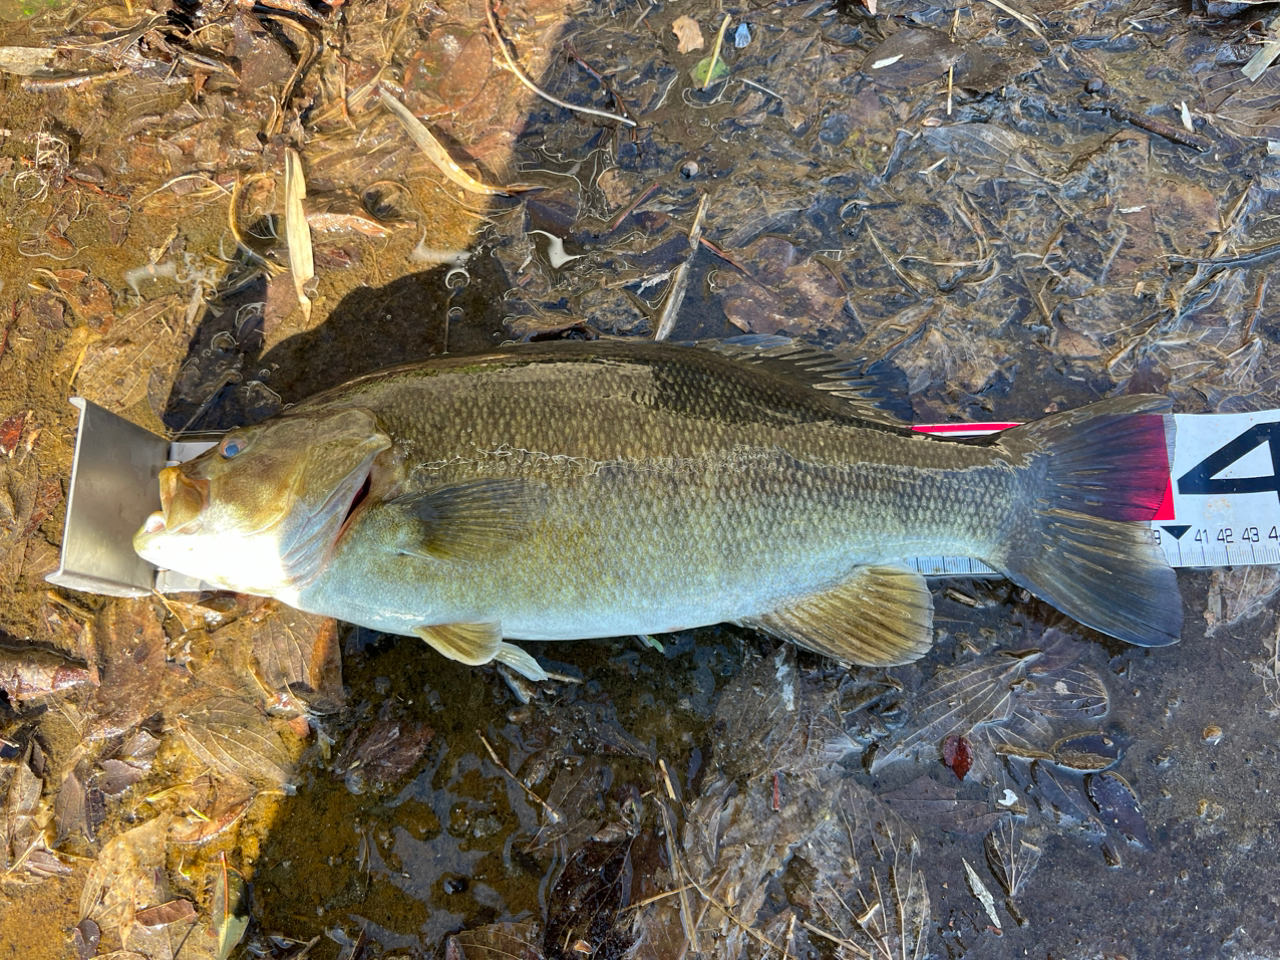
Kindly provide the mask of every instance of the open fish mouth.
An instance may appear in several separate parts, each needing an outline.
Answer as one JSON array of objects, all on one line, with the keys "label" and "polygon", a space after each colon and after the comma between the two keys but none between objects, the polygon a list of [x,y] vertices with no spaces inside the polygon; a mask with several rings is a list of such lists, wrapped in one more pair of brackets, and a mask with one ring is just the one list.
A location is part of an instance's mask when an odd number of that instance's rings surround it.
[{"label": "open fish mouth", "polygon": [[151,514],[143,530],[149,534],[165,530],[172,532],[191,528],[192,524],[198,523],[202,512],[208,504],[209,480],[195,480],[183,473],[179,467],[167,467],[160,471],[159,479],[161,511]]}]

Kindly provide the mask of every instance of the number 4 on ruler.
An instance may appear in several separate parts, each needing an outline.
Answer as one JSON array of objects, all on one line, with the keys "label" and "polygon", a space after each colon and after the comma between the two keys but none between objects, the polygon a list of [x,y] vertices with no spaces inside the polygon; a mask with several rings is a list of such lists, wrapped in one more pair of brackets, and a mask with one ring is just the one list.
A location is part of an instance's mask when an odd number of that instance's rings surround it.
[{"label": "number 4 on ruler", "polygon": [[[1280,498],[1280,423],[1269,422],[1256,424],[1206,458],[1177,480],[1179,495],[1223,495],[1268,492],[1276,493]],[[1268,445],[1272,467],[1271,475],[1266,476],[1219,478],[1215,476],[1264,443]]]}]

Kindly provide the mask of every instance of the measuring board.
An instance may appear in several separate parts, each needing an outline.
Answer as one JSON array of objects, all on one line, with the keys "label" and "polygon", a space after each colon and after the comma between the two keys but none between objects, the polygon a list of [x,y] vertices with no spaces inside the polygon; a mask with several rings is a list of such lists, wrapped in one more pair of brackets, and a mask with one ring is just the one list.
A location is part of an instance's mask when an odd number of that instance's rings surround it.
[{"label": "measuring board", "polygon": [[[1173,414],[1176,436],[1166,496],[1151,524],[1157,542],[1173,567],[1210,567],[1267,564],[1280,564],[1280,409],[1253,413],[1225,414]],[[925,575],[992,576],[998,574],[979,560],[953,557],[921,557],[910,564]],[[974,436],[995,433],[1016,423],[919,425],[913,429],[939,436]]]}]

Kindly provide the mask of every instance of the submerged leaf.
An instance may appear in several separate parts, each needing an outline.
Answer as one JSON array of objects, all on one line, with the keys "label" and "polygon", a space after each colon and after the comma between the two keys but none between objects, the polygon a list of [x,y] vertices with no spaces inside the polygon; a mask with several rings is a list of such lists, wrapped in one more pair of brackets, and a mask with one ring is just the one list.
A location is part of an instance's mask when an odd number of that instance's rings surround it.
[{"label": "submerged leaf", "polygon": [[995,653],[957,667],[942,669],[920,694],[920,703],[913,723],[888,746],[877,754],[871,765],[872,772],[889,763],[913,756],[926,747],[934,748],[950,734],[966,734],[985,724],[1002,721],[1010,715],[1015,685],[1024,675],[1035,655]]},{"label": "submerged leaf", "polygon": [[984,848],[989,868],[1002,888],[1009,897],[1017,897],[1039,862],[1042,852],[1040,847],[1022,838],[1020,829],[1013,816],[1004,816],[1001,821],[984,839]]},{"label": "submerged leaf", "polygon": [[164,814],[109,840],[91,867],[81,894],[80,913],[82,918],[91,918],[102,926],[118,926],[122,941],[126,940],[136,921],[137,910],[142,906],[168,900],[168,893],[164,882],[165,844],[171,817]]},{"label": "submerged leaf", "polygon": [[253,705],[234,697],[215,696],[185,710],[175,718],[175,725],[189,748],[214,769],[226,775],[237,776],[259,785],[280,788],[292,794],[293,788],[291,782],[293,759],[268,717]]},{"label": "submerged leaf", "polygon": [[559,818],[553,821],[550,816],[529,845],[530,852],[545,851],[562,840],[570,849],[579,846],[598,831],[605,822],[605,795],[612,782],[612,769],[600,757],[588,757],[577,763],[560,767],[555,776],[544,809],[555,813]]},{"label": "submerged leaf", "polygon": [[543,960],[537,924],[529,923],[499,923],[451,935],[446,941],[445,960]]},{"label": "submerged leaf", "polygon": [[180,921],[193,921],[197,915],[195,908],[189,900],[183,899],[175,899],[164,903],[138,910],[135,915],[137,922],[146,926],[161,926]]},{"label": "submerged leaf", "polygon": [[1129,841],[1148,850],[1152,849],[1151,839],[1137,797],[1129,783],[1119,774],[1109,771],[1090,775],[1086,779],[1086,789],[1089,797],[1097,809],[1104,823],[1118,830]]},{"label": "submerged leaf", "polygon": [[928,776],[921,776],[903,788],[879,793],[877,798],[896,813],[909,820],[936,826],[944,830],[971,835],[986,831],[1001,814],[992,812],[988,800],[963,798],[959,787],[945,785]]},{"label": "submerged leaf", "polygon": [[717,57],[714,61],[713,67],[713,57],[709,56],[700,60],[690,71],[690,75],[696,85],[702,88],[725,78],[729,75],[729,68],[723,60]]},{"label": "submerged leaf", "polygon": [[214,865],[214,883],[211,913],[211,922],[217,945],[216,960],[226,960],[241,940],[250,922],[250,915],[247,901],[248,887],[241,875],[227,866],[225,853],[221,853],[218,863]]},{"label": "submerged leaf", "polygon": [[834,677],[824,678],[802,673],[797,669],[795,647],[785,643],[773,655],[739,671],[719,697],[712,724],[716,734],[714,756],[729,777],[761,778],[778,773],[797,773],[811,771],[836,762],[850,747],[850,739],[843,734]]},{"label": "submerged leaf", "polygon": [[287,691],[303,698],[311,709],[321,712],[331,712],[340,708],[343,702],[342,679],[337,622],[331,618],[301,612],[271,601],[249,619],[253,626],[251,638],[255,673],[265,688],[274,692]]}]

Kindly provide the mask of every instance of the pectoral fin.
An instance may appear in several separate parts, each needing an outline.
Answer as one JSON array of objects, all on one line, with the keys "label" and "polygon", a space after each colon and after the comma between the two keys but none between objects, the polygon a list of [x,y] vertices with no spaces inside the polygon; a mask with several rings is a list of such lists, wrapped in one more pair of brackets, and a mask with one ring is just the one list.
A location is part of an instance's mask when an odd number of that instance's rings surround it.
[{"label": "pectoral fin", "polygon": [[780,609],[741,622],[843,662],[874,666],[900,665],[920,658],[932,645],[932,599],[923,576],[905,567],[869,565],[856,568],[847,580],[826,591],[805,596]]},{"label": "pectoral fin", "polygon": [[530,680],[539,681],[548,679],[548,675],[531,655],[514,645],[502,641],[501,624],[494,622],[460,623],[419,627],[414,632],[445,657],[473,666],[482,665],[497,659]]},{"label": "pectoral fin", "polygon": [[480,480],[446,485],[392,499],[387,505],[406,511],[415,522],[412,541],[398,545],[402,553],[440,560],[465,560],[488,555],[503,548],[522,534],[531,513],[540,503],[540,488],[527,482],[504,480]]}]

